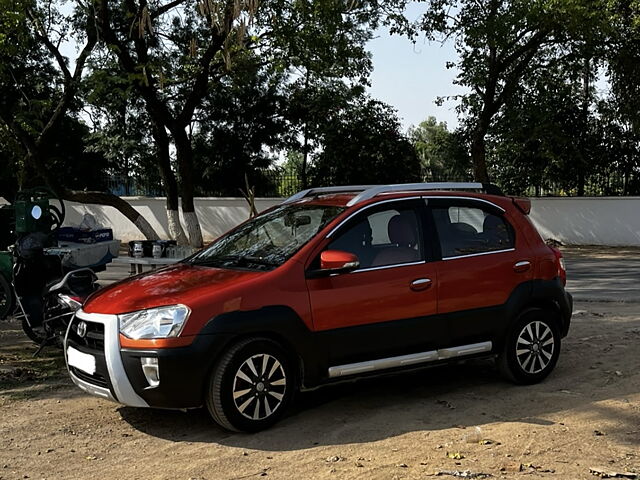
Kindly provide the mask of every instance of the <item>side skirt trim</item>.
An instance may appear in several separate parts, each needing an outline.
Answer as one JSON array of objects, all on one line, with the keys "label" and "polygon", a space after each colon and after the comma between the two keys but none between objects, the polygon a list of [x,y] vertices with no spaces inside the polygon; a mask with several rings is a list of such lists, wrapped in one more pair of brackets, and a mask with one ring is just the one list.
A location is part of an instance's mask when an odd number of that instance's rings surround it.
[{"label": "side skirt trim", "polygon": [[492,351],[492,341],[478,343],[448,348],[399,356],[373,360],[330,367],[328,371],[329,378],[333,378],[347,376],[387,369],[414,365],[464,356]]}]

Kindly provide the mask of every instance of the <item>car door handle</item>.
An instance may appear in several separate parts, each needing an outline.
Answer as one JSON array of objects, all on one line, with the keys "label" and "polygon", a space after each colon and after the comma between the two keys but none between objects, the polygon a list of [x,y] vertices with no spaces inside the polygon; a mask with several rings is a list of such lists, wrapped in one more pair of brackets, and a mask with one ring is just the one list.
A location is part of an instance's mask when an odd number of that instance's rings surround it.
[{"label": "car door handle", "polygon": [[415,291],[420,291],[425,290],[431,287],[432,283],[432,280],[427,278],[421,278],[415,280],[411,282],[410,288]]},{"label": "car door handle", "polygon": [[520,261],[514,264],[513,268],[516,273],[521,273],[525,272],[529,270],[531,266],[531,262],[524,260],[526,261]]}]

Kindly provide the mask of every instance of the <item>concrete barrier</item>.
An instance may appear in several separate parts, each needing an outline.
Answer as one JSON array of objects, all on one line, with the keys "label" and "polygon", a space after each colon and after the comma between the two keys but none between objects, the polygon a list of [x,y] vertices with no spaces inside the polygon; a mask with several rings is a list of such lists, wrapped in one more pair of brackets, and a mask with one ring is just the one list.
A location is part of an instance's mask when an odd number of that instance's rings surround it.
[{"label": "concrete barrier", "polygon": [[[532,198],[532,209],[530,217],[544,238],[553,238],[565,244],[584,245],[640,246],[640,197],[551,197],[547,198]],[[248,218],[249,210],[246,201],[241,198],[198,198],[195,202],[205,241],[210,241]],[[123,241],[127,241],[141,238],[141,234],[125,217],[112,207],[78,204],[67,201],[67,217],[64,225],[78,225],[85,213],[91,213],[100,224],[113,228],[115,236]],[[124,198],[146,217],[162,238],[168,238],[167,218],[164,198],[134,197]],[[257,210],[262,211],[281,202],[279,198],[261,198],[256,200]]]}]

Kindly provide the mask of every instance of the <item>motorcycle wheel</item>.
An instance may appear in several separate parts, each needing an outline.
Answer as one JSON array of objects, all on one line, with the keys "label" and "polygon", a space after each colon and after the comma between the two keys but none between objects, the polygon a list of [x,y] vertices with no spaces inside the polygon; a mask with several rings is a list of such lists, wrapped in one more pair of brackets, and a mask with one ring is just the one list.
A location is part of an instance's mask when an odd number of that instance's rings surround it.
[{"label": "motorcycle wheel", "polygon": [[22,328],[26,335],[34,342],[39,345],[42,345],[49,337],[47,333],[42,325],[32,327],[28,322],[26,318],[22,318]]},{"label": "motorcycle wheel", "polygon": [[41,346],[54,346],[62,348],[63,344],[63,336],[66,329],[66,325],[61,324],[57,326],[47,322],[47,319],[61,314],[63,309],[57,302],[54,297],[45,298],[44,313],[45,318],[42,325],[32,326],[28,323],[26,318],[22,318],[22,328],[26,335],[34,342]]},{"label": "motorcycle wheel", "polygon": [[5,276],[0,275],[0,320],[4,319],[13,312],[14,304],[13,292],[9,284],[4,277]]}]

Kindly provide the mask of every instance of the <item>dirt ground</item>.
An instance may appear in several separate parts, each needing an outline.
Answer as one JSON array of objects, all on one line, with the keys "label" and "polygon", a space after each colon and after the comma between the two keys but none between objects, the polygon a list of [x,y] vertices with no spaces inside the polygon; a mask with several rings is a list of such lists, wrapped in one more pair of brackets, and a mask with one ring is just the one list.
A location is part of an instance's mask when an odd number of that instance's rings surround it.
[{"label": "dirt ground", "polygon": [[271,430],[253,435],[231,434],[216,427],[202,410],[184,413],[126,408],[82,394],[65,377],[60,352],[50,350],[36,360],[30,356],[34,349],[14,322],[2,322],[0,333],[0,479],[48,478],[127,478],[239,479],[263,476],[276,479],[333,478],[413,479],[446,472],[486,473],[498,478],[515,478],[527,475],[576,479],[594,477],[589,468],[619,472],[640,472],[640,317],[637,304],[577,304],[572,329],[564,343],[560,363],[550,378],[538,386],[516,387],[499,380],[490,362],[473,362],[389,378],[363,381],[301,395],[292,414]]},{"label": "dirt ground", "polygon": [[570,335],[564,340],[559,365],[549,378],[539,385],[524,387],[502,382],[490,361],[470,361],[465,364],[342,385],[300,395],[291,414],[273,428],[257,434],[232,434],[217,427],[203,411],[176,412],[128,408],[85,395],[66,378],[61,352],[52,349],[34,360],[34,349],[15,322],[0,322],[0,479],[231,479],[391,479],[466,478],[531,478],[594,479],[596,473],[629,473],[629,479],[640,477],[640,303],[577,302]]}]

